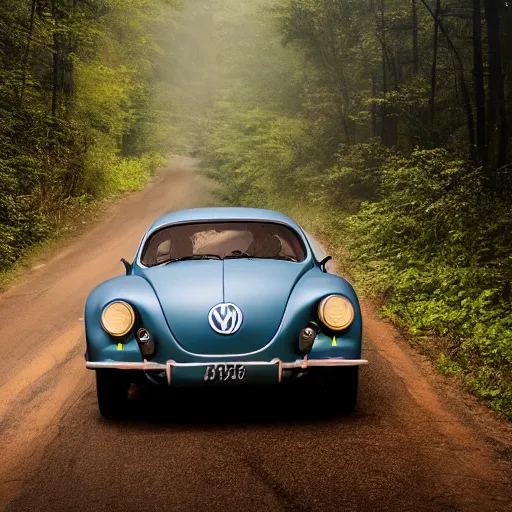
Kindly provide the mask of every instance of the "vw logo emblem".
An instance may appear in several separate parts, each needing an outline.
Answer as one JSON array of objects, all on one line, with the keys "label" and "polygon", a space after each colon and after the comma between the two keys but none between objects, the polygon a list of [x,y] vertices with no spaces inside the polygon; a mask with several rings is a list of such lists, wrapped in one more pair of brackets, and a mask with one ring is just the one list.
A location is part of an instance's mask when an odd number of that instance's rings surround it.
[{"label": "vw logo emblem", "polygon": [[222,303],[213,307],[210,311],[208,317],[210,325],[214,331],[220,334],[227,335],[233,334],[239,330],[243,320],[242,312],[239,307],[231,303]]}]

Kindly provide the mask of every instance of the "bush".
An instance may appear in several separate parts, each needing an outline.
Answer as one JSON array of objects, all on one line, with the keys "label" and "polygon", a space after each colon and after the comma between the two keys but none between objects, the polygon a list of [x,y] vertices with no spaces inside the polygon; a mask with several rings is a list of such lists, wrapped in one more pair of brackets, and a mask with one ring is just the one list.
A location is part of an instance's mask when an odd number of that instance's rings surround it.
[{"label": "bush", "polygon": [[[0,204],[0,271],[8,269],[26,248],[44,239],[51,231],[40,200],[41,192],[36,188],[38,169],[29,160],[18,157],[0,160]],[[22,167],[25,172],[25,180],[19,180],[16,176],[16,166]]]},{"label": "bush", "polygon": [[512,317],[510,292],[512,277],[510,249],[512,245],[512,215],[506,199],[485,191],[482,172],[461,161],[452,161],[444,150],[416,150],[409,159],[393,158],[382,167],[381,200],[373,203],[365,203],[360,212],[349,219],[350,233],[349,249],[360,285],[373,295],[388,297],[384,312],[396,322],[407,327],[412,334],[450,339],[449,353],[443,355],[443,367],[457,368],[470,389],[499,412],[512,419]]},{"label": "bush", "polygon": [[108,174],[108,187],[111,192],[124,192],[140,190],[144,187],[154,174],[157,168],[165,164],[165,159],[159,153],[148,153],[140,157],[120,158],[114,163]]}]

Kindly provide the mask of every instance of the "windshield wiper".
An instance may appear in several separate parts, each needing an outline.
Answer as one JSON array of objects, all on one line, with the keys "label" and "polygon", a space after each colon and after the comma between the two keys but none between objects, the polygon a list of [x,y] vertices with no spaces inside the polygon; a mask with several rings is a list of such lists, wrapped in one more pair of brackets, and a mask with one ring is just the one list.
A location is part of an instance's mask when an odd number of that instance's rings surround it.
[{"label": "windshield wiper", "polygon": [[167,264],[176,262],[180,261],[195,260],[208,260],[213,259],[218,260],[222,260],[222,259],[219,255],[215,254],[198,254],[194,255],[191,255],[185,256],[178,258],[174,258],[170,259],[163,263]]},{"label": "windshield wiper", "polygon": [[294,262],[298,262],[299,261],[295,258],[290,256],[281,255],[283,256],[278,256],[273,259],[276,259],[281,260]]},{"label": "windshield wiper", "polygon": [[229,255],[224,256],[224,259],[230,259],[253,258],[253,256],[252,256],[247,253],[237,250],[235,250]]},{"label": "windshield wiper", "polygon": [[294,262],[298,262],[298,260],[290,256],[281,255],[270,257],[266,257],[250,255],[246,253],[238,253],[238,251],[232,251],[237,254],[225,255],[224,258],[216,254],[201,254],[184,256],[179,258],[173,258],[162,262],[157,265],[165,265],[176,262],[180,261],[195,260],[208,260],[213,259],[217,260],[230,259],[269,259],[287,261]]},{"label": "windshield wiper", "polygon": [[260,257],[256,256],[253,258],[262,259],[267,259],[278,260],[294,262],[298,262],[298,260],[290,256],[278,255],[279,256],[264,257]]}]

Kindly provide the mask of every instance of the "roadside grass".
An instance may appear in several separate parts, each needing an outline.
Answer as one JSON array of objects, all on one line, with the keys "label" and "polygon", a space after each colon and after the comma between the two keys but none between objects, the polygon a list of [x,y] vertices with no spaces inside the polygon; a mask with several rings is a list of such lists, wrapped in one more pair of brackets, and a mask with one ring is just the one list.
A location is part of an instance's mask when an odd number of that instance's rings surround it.
[{"label": "roadside grass", "polygon": [[58,220],[50,222],[51,229],[50,234],[46,239],[27,248],[19,259],[7,270],[0,271],[0,292],[5,291],[29,271],[36,269],[38,265],[44,264],[61,248],[71,241],[89,225],[98,221],[106,210],[119,196],[117,195],[106,199],[91,201],[78,207],[66,208]]},{"label": "roadside grass", "polygon": [[153,177],[156,169],[164,165],[166,160],[163,156],[157,153],[146,153],[140,157],[120,158],[112,168],[109,177],[109,189],[115,193],[120,193],[141,190]]},{"label": "roadside grass", "polygon": [[25,248],[18,259],[6,269],[0,270],[0,293],[5,291],[30,271],[38,269],[38,265],[43,265],[60,250],[73,241],[86,229],[95,223],[101,220],[107,210],[116,202],[129,193],[140,190],[152,180],[157,169],[166,163],[167,158],[157,153],[150,153],[137,158],[119,158],[111,168],[108,187],[102,196],[95,198],[87,193],[78,197],[65,199],[48,213],[46,218],[48,225],[47,236],[42,240]]}]

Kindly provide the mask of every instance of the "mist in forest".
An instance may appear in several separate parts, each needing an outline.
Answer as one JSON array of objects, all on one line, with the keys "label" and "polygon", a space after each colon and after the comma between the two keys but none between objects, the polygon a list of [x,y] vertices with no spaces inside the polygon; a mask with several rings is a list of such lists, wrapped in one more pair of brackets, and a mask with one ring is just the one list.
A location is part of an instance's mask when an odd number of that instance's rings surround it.
[{"label": "mist in forest", "polygon": [[227,108],[227,104],[245,103],[245,109],[259,105],[267,108],[297,101],[296,91],[288,91],[290,81],[294,80],[293,62],[295,55],[283,47],[276,26],[269,24],[270,9],[275,2],[271,0],[261,0],[253,2],[241,2],[233,0],[222,0],[217,2],[207,1],[185,2],[176,17],[171,37],[164,39],[165,57],[161,65],[161,77],[168,86],[167,92],[171,98],[172,122],[178,133],[172,144],[175,149],[195,154],[201,151],[201,145],[205,144],[204,138],[210,134],[209,123],[217,108]]}]

